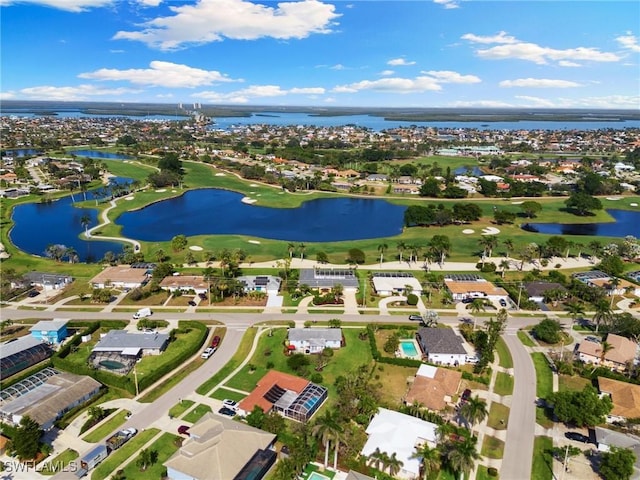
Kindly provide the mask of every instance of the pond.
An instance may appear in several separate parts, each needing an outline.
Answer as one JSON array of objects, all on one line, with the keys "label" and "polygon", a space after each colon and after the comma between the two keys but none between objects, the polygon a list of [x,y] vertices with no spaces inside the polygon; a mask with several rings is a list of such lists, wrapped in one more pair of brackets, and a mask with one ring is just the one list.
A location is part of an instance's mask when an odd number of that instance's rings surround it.
[{"label": "pond", "polygon": [[102,159],[128,160],[134,159],[133,157],[121,154],[114,153],[96,150],[71,150],[66,153],[75,155],[78,157],[86,157]]},{"label": "pond", "polygon": [[612,223],[590,223],[570,224],[548,223],[528,223],[522,225],[522,229],[532,232],[556,235],[585,235],[596,236],[623,237],[629,235],[640,237],[640,211],[618,210],[606,210],[616,221]]},{"label": "pond", "polygon": [[127,237],[145,241],[167,241],[179,234],[187,235],[239,234],[278,240],[316,242],[344,241],[393,236],[402,233],[405,206],[395,205],[380,199],[340,198],[317,199],[305,202],[298,208],[271,208],[242,203],[243,195],[232,191],[208,188],[188,191],[182,196],[156,203],[140,210],[125,213],[118,218],[117,223],[123,227],[122,234]]},{"label": "pond", "polygon": [[479,177],[483,175],[484,175],[484,173],[480,168],[476,166],[470,167],[463,167],[465,166],[455,169],[453,173],[456,175],[469,175]]}]

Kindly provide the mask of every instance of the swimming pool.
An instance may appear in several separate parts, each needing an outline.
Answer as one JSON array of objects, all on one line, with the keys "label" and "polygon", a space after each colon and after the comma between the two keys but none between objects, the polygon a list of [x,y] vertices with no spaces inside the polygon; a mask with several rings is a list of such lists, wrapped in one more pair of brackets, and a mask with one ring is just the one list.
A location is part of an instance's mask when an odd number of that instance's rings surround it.
[{"label": "swimming pool", "polygon": [[125,368],[125,366],[123,363],[113,360],[103,360],[99,362],[99,365],[106,369],[111,370],[119,370]]},{"label": "swimming pool", "polygon": [[315,471],[314,471],[308,476],[307,480],[330,480],[329,477],[326,476],[319,473]]},{"label": "swimming pool", "polygon": [[400,342],[400,346],[405,357],[415,357],[419,356],[415,343],[413,340],[403,340]]}]

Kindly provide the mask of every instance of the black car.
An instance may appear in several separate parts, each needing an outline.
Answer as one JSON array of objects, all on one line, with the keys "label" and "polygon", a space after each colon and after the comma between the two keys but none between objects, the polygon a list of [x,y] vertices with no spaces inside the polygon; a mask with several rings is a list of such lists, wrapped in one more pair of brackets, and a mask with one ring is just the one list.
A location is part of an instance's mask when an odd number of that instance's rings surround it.
[{"label": "black car", "polygon": [[467,297],[463,299],[462,298],[462,303],[467,304],[469,304],[473,302],[474,300],[475,299],[471,297]]},{"label": "black car", "polygon": [[197,305],[195,301],[192,300],[187,303],[191,306],[195,306]]},{"label": "black car", "polygon": [[412,321],[419,321],[419,322],[423,321],[423,317],[421,315],[417,315],[414,314],[410,315],[409,316],[409,320]]},{"label": "black car", "polygon": [[236,413],[233,409],[225,407],[222,407],[218,412],[219,414],[227,416],[232,417],[236,415]]},{"label": "black car", "polygon": [[40,295],[40,292],[36,290],[33,290],[28,293],[28,297],[32,298],[37,296]]},{"label": "black car", "polygon": [[507,304],[506,300],[502,299],[500,299],[499,302],[500,306],[505,307],[507,306]]},{"label": "black car", "polygon": [[566,431],[565,436],[567,439],[583,443],[588,443],[589,441],[589,437],[578,432],[567,432]]},{"label": "black car", "polygon": [[463,393],[462,394],[461,398],[463,401],[467,401],[470,398],[471,394],[472,393],[470,389],[465,389]]}]

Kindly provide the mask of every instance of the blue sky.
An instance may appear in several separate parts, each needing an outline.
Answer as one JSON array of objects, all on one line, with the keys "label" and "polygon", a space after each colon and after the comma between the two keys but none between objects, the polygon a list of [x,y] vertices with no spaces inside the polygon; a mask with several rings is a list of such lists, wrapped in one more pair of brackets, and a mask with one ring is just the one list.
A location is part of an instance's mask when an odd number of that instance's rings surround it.
[{"label": "blue sky", "polygon": [[241,0],[164,1],[160,0],[0,0],[1,44],[1,76],[0,99],[226,104],[386,107],[507,107],[640,109],[640,1],[474,1],[443,0],[345,1],[309,0],[272,2]]}]

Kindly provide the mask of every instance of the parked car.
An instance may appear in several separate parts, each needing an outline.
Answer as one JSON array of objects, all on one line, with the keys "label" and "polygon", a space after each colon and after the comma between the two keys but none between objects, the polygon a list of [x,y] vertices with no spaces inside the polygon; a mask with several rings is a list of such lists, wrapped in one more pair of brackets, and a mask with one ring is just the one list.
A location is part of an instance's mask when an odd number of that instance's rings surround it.
[{"label": "parked car", "polygon": [[222,407],[218,412],[219,414],[227,416],[232,417],[236,415],[236,411],[230,408],[224,407]]},{"label": "parked car", "polygon": [[191,300],[189,302],[188,300],[188,305],[192,306],[196,306],[197,305],[195,301]]},{"label": "parked car", "polygon": [[470,297],[467,297],[462,299],[462,303],[467,304],[469,304],[473,302],[474,298]]},{"label": "parked car", "polygon": [[472,392],[471,391],[470,389],[465,389],[462,394],[461,397],[462,400],[466,402],[470,397]]},{"label": "parked car", "polygon": [[32,298],[37,296],[40,295],[40,292],[36,290],[32,290],[28,293],[28,297]]},{"label": "parked car", "polygon": [[207,299],[207,295],[204,293],[199,293],[198,295],[200,299],[205,300]]},{"label": "parked car", "polygon": [[214,336],[212,340],[211,347],[218,347],[221,339],[219,336]]},{"label": "parked car", "polygon": [[507,307],[507,303],[505,299],[500,299],[499,302],[500,306],[503,307]]},{"label": "parked car", "polygon": [[237,410],[238,406],[238,404],[236,401],[229,399],[224,399],[223,402],[222,401],[224,407],[229,408],[235,410]]},{"label": "parked car", "polygon": [[587,336],[586,338],[585,336],[585,341],[587,341],[597,343],[601,343],[601,341],[598,337],[592,336]]},{"label": "parked car", "polygon": [[201,358],[206,359],[210,358],[213,353],[215,353],[215,349],[211,347],[209,347],[205,349],[201,355]]},{"label": "parked car", "polygon": [[423,317],[421,315],[411,314],[413,315],[409,315],[409,320],[412,321],[417,321],[421,322],[423,321]]},{"label": "parked car", "polygon": [[477,355],[468,355],[466,356],[465,357],[465,362],[470,364],[474,364],[478,363],[480,359],[479,358]]},{"label": "parked car", "polygon": [[579,442],[584,443],[588,443],[589,441],[589,437],[578,432],[574,432],[570,431],[565,433],[565,437],[568,439]]},{"label": "parked car", "polygon": [[178,427],[178,433],[182,435],[188,435],[189,429],[190,427],[186,425],[182,425]]}]

